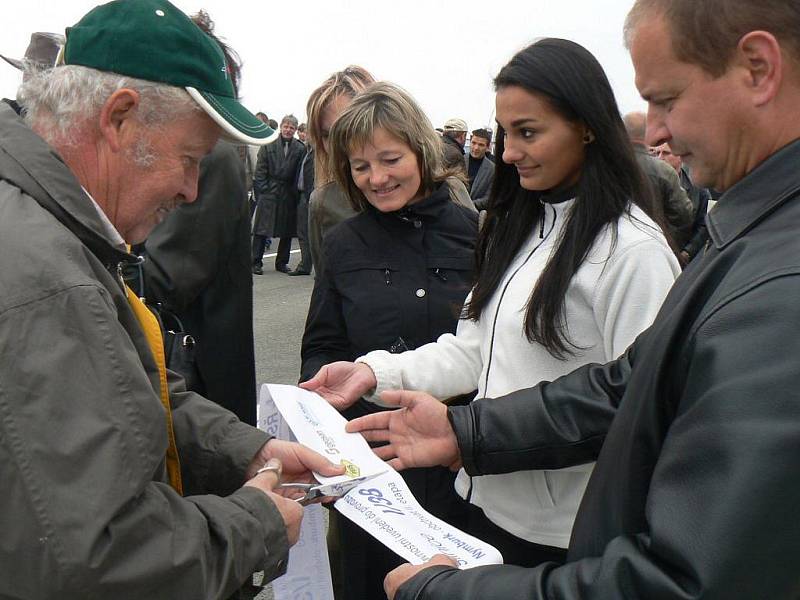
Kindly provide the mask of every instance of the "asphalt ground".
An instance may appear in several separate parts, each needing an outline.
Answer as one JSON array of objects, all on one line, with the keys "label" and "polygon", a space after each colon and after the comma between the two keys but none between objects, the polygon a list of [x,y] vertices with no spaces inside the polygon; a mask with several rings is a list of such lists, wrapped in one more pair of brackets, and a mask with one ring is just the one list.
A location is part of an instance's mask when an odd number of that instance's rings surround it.
[{"label": "asphalt ground", "polygon": [[[254,285],[254,333],[256,368],[256,380],[259,386],[263,383],[273,383],[294,384],[298,382],[300,370],[300,346],[313,285],[313,275],[292,277],[274,270],[275,252],[268,252],[264,258],[264,275],[253,275]],[[295,242],[290,257],[289,268],[294,269],[301,258]],[[276,239],[272,247],[278,243]]]}]

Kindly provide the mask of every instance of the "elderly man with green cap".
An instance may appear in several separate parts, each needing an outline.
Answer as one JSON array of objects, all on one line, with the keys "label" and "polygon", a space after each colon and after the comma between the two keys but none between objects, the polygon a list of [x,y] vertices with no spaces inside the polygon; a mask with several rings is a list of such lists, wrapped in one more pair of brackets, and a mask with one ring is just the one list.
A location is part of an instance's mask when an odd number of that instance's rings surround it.
[{"label": "elderly man with green cap", "polygon": [[0,597],[79,599],[226,598],[257,569],[272,578],[284,572],[289,546],[297,539],[303,507],[273,491],[282,468],[287,479],[310,478],[311,470],[334,476],[344,470],[304,447],[275,440],[184,387],[182,379],[165,369],[159,324],[125,284],[121,273],[138,258],[128,253],[128,244],[140,242],[171,209],[196,198],[199,163],[221,136],[249,144],[264,144],[276,134],[241,106],[235,96],[221,49],[180,11],[164,0],[120,0],[96,8],[66,32],[66,45],[56,67],[27,78],[18,95],[27,109],[24,122],[8,105],[0,105],[0,369]]}]

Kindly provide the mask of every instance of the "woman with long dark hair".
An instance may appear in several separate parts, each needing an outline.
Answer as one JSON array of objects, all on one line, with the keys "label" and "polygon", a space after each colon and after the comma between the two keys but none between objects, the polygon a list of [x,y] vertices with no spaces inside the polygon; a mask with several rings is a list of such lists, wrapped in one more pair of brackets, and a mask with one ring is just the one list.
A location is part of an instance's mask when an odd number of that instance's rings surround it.
[{"label": "woman with long dark hair", "polygon": [[[354,362],[325,365],[304,387],[316,390],[340,408],[371,391],[373,398],[386,389],[425,390],[440,400],[478,388],[477,397],[496,397],[558,377],[590,362],[607,362],[622,353],[640,332],[649,326],[681,268],[663,232],[662,220],[638,167],[607,78],[594,56],[578,44],[562,39],[543,39],[516,54],[495,79],[498,130],[496,175],[485,222],[477,246],[477,277],[455,335],[442,335],[436,342],[399,355],[372,351]],[[475,506],[468,531],[498,547],[507,563],[531,566],[547,560],[564,561],[574,518],[591,470],[591,464],[569,469],[529,471],[469,478],[462,469],[455,484],[458,492]]]}]

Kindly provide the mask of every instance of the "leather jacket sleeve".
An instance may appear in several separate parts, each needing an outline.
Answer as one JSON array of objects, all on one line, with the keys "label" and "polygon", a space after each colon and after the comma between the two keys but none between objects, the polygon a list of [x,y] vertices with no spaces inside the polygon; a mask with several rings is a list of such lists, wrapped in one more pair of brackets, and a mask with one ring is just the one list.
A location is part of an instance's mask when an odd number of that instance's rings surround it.
[{"label": "leather jacket sleeve", "polygon": [[453,406],[447,410],[457,438],[465,471],[471,475],[499,474],[532,469],[559,469],[595,460],[625,390],[626,381],[631,370],[633,351],[632,347],[622,357],[605,365],[592,364],[584,366],[552,383],[543,383],[533,388],[518,391],[497,399],[480,399],[466,406]]}]

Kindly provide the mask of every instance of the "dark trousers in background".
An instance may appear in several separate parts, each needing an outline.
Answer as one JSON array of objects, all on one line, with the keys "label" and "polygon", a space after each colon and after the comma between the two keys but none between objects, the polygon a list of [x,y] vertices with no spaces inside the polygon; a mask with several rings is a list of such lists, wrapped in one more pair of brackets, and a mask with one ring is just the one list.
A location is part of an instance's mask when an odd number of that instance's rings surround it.
[{"label": "dark trousers in background", "polygon": [[271,241],[267,236],[258,235],[254,234],[252,237],[252,262],[253,266],[263,267],[263,255],[265,251],[270,245]]},{"label": "dark trousers in background", "polygon": [[303,191],[298,207],[297,214],[297,228],[299,245],[301,253],[301,260],[295,270],[306,273],[310,273],[312,268],[312,259],[310,249],[308,232],[309,224],[309,196]]},{"label": "dark trousers in background", "polygon": [[282,270],[286,268],[289,261],[292,237],[281,237],[278,243],[275,264],[276,270]]}]

